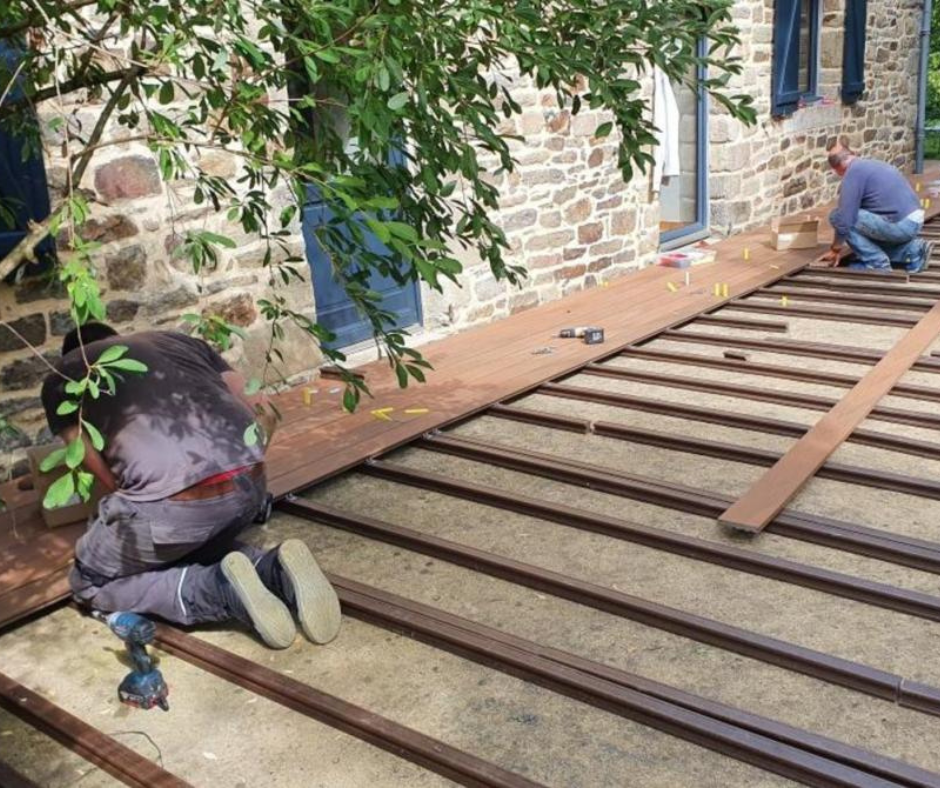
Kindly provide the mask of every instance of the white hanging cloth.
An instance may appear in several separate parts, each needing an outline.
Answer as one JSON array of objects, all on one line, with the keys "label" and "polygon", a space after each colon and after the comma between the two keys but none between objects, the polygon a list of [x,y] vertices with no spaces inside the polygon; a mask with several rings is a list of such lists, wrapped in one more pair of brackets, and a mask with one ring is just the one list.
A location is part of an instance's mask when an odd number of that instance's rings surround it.
[{"label": "white hanging cloth", "polygon": [[654,159],[652,189],[654,193],[659,193],[663,179],[679,176],[680,172],[679,149],[679,130],[680,118],[678,106],[670,79],[657,65],[653,70],[654,89],[653,104],[653,125],[658,129],[654,133],[657,143],[653,152]]}]

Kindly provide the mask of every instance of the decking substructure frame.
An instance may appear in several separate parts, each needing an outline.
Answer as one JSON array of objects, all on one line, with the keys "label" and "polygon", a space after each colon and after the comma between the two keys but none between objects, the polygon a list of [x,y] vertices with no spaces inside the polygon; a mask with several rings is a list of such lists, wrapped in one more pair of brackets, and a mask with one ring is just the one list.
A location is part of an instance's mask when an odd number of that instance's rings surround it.
[{"label": "decking substructure frame", "polygon": [[[647,372],[605,364],[619,357],[708,368],[849,389],[858,380],[850,376],[644,348],[654,338],[873,365],[883,352],[782,339],[750,339],[695,332],[696,325],[769,333],[787,333],[787,322],[719,314],[722,310],[759,312],[796,318],[846,320],[838,310],[767,302],[772,297],[891,310],[846,313],[853,320],[907,328],[940,296],[940,289],[907,284],[907,276],[892,274],[879,283],[865,272],[812,270],[804,266],[692,316],[681,318],[534,384],[521,387],[512,396],[437,425],[444,428],[483,415],[762,466],[773,464],[780,455],[731,443],[685,438],[608,422],[567,417],[516,406],[517,399],[533,393],[598,403],[799,438],[809,428],[792,422],[591,389],[568,381],[574,375],[601,376],[826,412],[837,399]],[[823,786],[940,786],[940,775],[527,640],[345,578],[333,577],[346,614],[409,636],[490,667],[805,784]],[[335,473],[349,469],[572,527],[932,621],[940,621],[940,597],[593,513],[407,468],[382,458],[388,449],[412,445],[706,517],[717,517],[732,501],[715,493],[616,472],[611,469],[433,431],[391,443],[362,464],[337,467]],[[940,689],[876,668],[700,616],[491,553],[370,518],[352,515],[294,496],[309,485],[279,490],[281,511],[427,555],[931,715],[940,716]],[[539,784],[165,625],[158,636],[159,646],[203,669],[470,787],[533,788]],[[940,575],[940,544],[786,509],[766,529],[772,533]],[[830,461],[819,470],[819,477],[940,500],[940,482]],[[83,723],[81,741],[40,717],[25,717],[129,785],[138,785],[119,751],[116,763],[104,762],[89,740],[108,751],[117,743]],[[940,444],[859,428],[849,441],[940,460]],[[940,416],[901,408],[879,407],[874,415],[883,420],[940,430]],[[940,390],[899,383],[891,394],[914,399],[940,401]],[[940,373],[940,359],[924,356],[911,367],[919,372]],[[147,785],[186,785],[162,770]],[[930,272],[920,281],[940,284],[940,275]],[[45,700],[36,707],[57,715],[55,706]]]}]

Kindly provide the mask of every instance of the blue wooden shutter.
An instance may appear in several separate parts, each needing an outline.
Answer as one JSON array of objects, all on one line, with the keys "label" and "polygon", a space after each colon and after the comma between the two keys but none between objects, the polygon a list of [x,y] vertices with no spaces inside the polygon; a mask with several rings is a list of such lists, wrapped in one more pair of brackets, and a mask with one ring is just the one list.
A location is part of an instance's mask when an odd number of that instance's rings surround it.
[{"label": "blue wooden shutter", "polygon": [[[41,152],[32,152],[24,157],[25,145],[23,139],[14,135],[11,131],[0,127],[0,196],[5,206],[14,216],[13,227],[0,218],[0,260],[10,253],[25,235],[28,220],[37,221],[46,218],[50,211],[48,188]],[[54,251],[54,244],[51,239],[46,239],[37,249],[39,262],[27,264],[24,273],[28,275],[48,270]],[[7,75],[14,73],[22,52],[8,42],[0,41],[0,62],[3,68],[0,73]],[[9,95],[9,99],[15,100],[21,95],[19,86],[14,86]]]},{"label": "blue wooden shutter", "polygon": [[795,111],[800,100],[799,69],[799,55],[801,4],[799,0],[776,0],[774,27],[772,89],[771,108],[773,116],[788,115]]},{"label": "blue wooden shutter", "polygon": [[854,104],[865,90],[864,69],[867,13],[867,0],[846,0],[843,62],[842,99],[844,103]]}]

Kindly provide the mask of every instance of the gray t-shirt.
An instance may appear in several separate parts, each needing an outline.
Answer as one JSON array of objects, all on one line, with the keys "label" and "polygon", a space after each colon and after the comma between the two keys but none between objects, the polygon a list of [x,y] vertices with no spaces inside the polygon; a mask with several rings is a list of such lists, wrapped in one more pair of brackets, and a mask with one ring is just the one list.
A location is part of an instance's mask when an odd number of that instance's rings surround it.
[{"label": "gray t-shirt", "polygon": [[[247,446],[243,434],[254,418],[249,408],[230,392],[220,373],[231,370],[228,364],[202,340],[177,333],[152,331],[112,337],[85,345],[85,353],[92,364],[108,346],[125,344],[129,349],[125,356],[147,364],[147,373],[122,373],[113,396],[103,392],[97,400],[86,394],[82,406],[82,418],[96,426],[106,440],[102,456],[118,480],[120,494],[133,500],[150,501],[166,498],[212,475],[260,462],[264,458],[261,445]],[[78,421],[78,414],[59,415],[55,412],[67,395],[64,390],[67,381],[58,375],[49,375],[43,384],[42,399],[50,429],[57,434]],[[57,369],[69,378],[83,379],[86,369],[80,348],[74,350],[57,363]]]}]

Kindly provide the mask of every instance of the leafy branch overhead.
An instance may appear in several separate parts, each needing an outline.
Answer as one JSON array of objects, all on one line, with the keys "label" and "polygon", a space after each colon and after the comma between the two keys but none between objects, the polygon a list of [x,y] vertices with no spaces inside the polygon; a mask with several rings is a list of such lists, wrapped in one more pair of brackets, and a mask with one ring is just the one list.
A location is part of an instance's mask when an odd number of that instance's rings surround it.
[{"label": "leafy branch overhead", "polygon": [[[297,312],[278,288],[305,277],[306,264],[291,247],[304,204],[321,201],[332,218],[315,233],[350,301],[367,318],[401,385],[423,380],[427,366],[369,284],[373,273],[438,289],[447,281],[460,282],[462,267],[456,256],[460,249],[487,262],[496,277],[521,282],[525,268],[507,261],[507,242],[497,220],[500,195],[494,178],[515,168],[516,138],[506,120],[523,112],[514,92],[530,83],[554,97],[560,111],[606,110],[596,134],[616,144],[618,164],[626,180],[650,164],[654,132],[643,80],[655,65],[678,82],[705,68],[703,88],[734,117],[753,122],[750,98],[729,91],[730,78],[741,71],[730,0],[449,0],[159,0],[11,0],[0,7],[0,43],[18,56],[0,58],[0,126],[29,139],[32,150],[53,138],[60,140],[69,170],[67,196],[0,266],[2,275],[30,255],[47,230],[60,237],[60,263],[78,323],[95,316],[95,245],[82,239],[82,224],[97,208],[79,187],[91,160],[113,144],[148,146],[166,182],[189,184],[196,204],[209,205],[234,227],[267,243],[263,263],[273,290],[258,306],[273,332],[266,363],[277,367],[285,326],[294,324],[320,343],[335,338],[308,315]],[[223,252],[236,242],[214,224],[212,230],[188,231],[175,252],[204,276],[211,276]],[[205,170],[200,163],[215,150],[237,158],[237,176],[225,179]],[[365,384],[350,374],[344,404],[353,409]],[[203,333],[219,333],[219,325],[201,325]],[[48,128],[37,132],[35,109]],[[342,353],[326,350],[327,357],[342,363]],[[94,117],[90,129],[78,121]]]}]

